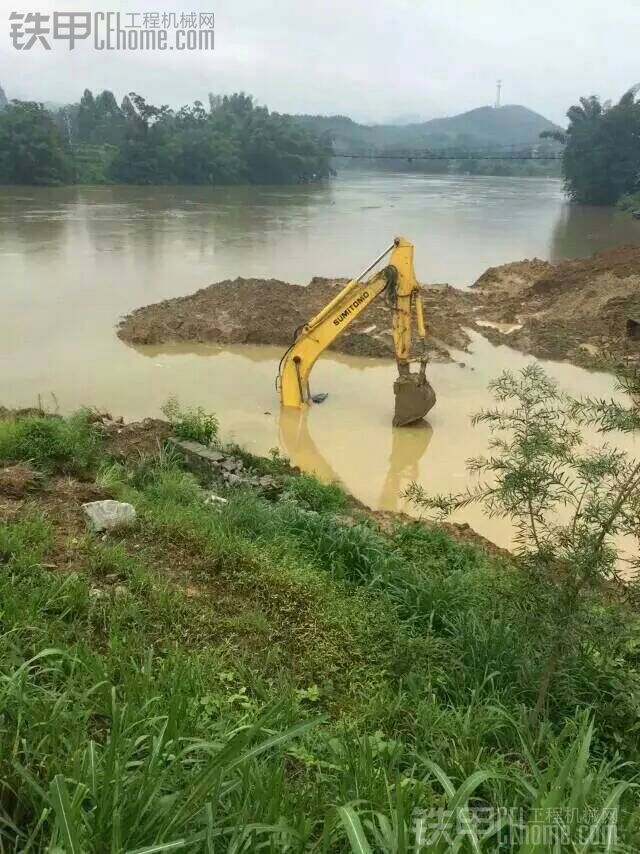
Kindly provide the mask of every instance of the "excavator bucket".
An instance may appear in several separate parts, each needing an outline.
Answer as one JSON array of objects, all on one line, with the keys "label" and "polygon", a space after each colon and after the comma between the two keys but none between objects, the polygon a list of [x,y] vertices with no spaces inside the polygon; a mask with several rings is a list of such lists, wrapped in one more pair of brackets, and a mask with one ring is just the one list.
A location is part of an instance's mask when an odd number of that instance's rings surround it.
[{"label": "excavator bucket", "polygon": [[393,426],[405,426],[421,419],[432,409],[436,401],[436,396],[423,371],[416,373],[409,372],[400,375],[394,383],[395,405],[395,411],[393,421]]}]

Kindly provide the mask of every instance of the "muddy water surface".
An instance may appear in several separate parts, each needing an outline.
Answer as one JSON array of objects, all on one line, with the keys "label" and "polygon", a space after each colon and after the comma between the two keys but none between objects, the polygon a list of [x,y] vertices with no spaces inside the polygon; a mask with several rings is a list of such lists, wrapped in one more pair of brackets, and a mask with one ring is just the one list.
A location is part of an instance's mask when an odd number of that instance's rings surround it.
[{"label": "muddy water surface", "polygon": [[[402,509],[399,491],[414,478],[435,491],[462,489],[467,483],[464,460],[486,449],[486,434],[469,426],[469,415],[488,403],[485,383],[505,367],[518,368],[528,360],[506,348],[494,348],[480,337],[474,338],[474,353],[457,356],[466,365],[432,365],[431,378],[440,399],[426,427],[391,430],[393,364],[329,355],[314,369],[314,389],[330,391],[329,399],[301,420],[294,415],[281,419],[273,383],[280,352],[271,348],[191,348],[134,350],[117,339],[113,331],[119,317],[136,307],[190,292],[212,282],[241,275],[306,282],[314,275],[354,275],[384,248],[395,233],[403,233],[415,242],[418,277],[466,286],[491,265],[526,257],[561,258],[640,239],[640,224],[614,211],[569,208],[563,201],[559,181],[361,173],[341,178],[324,188],[66,188],[60,189],[0,188],[0,405],[32,406],[38,397],[66,412],[82,404],[98,406],[132,419],[155,414],[169,394],[177,393],[185,404],[200,404],[220,413],[225,433],[260,453],[278,445],[298,464],[326,479],[339,478],[358,498],[377,508]],[[572,392],[612,393],[612,379],[565,365],[549,365],[549,369]],[[507,544],[512,534],[505,526],[470,509],[463,518],[498,543]]]},{"label": "muddy water surface", "polygon": [[[281,350],[272,347],[240,346],[223,350],[207,346],[172,345],[136,348],[138,380],[124,392],[124,411],[147,413],[157,407],[157,400],[179,387],[184,400],[200,401],[223,413],[224,435],[260,455],[278,447],[295,464],[328,482],[339,479],[354,496],[375,509],[415,512],[401,497],[402,490],[415,480],[433,492],[460,491],[470,483],[465,464],[467,458],[486,453],[488,434],[485,428],[470,426],[471,415],[492,402],[485,389],[489,380],[505,369],[518,370],[531,360],[507,347],[495,347],[473,332],[473,354],[456,354],[465,364],[431,364],[428,374],[439,398],[427,421],[413,427],[392,428],[394,364],[384,361],[332,354],[319,361],[312,376],[314,391],[330,391],[327,400],[303,413],[293,410],[280,411],[274,385]],[[610,375],[588,372],[567,364],[547,362],[543,366],[568,391],[578,395],[587,391],[605,397],[615,393]],[[456,516],[455,521],[465,521],[485,536],[508,548],[514,532],[503,520],[486,518],[478,508],[470,507]],[[620,445],[640,454],[635,440],[619,436]],[[588,439],[595,443],[600,439],[593,433]]]}]

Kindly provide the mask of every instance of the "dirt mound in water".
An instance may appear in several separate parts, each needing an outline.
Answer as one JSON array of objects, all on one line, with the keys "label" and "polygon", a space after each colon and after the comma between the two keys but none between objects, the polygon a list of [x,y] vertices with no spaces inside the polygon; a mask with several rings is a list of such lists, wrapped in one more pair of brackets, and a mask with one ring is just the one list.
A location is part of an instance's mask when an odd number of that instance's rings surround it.
[{"label": "dirt mound in water", "polygon": [[472,287],[483,305],[475,318],[481,322],[510,323],[516,327],[509,331],[488,327],[483,330],[489,338],[543,358],[566,359],[577,363],[591,364],[605,353],[620,357],[640,358],[640,298],[640,246],[625,246],[588,257],[554,264],[537,260],[520,262],[489,269]]},{"label": "dirt mound in water", "polygon": [[[541,358],[567,360],[590,366],[604,354],[640,360],[640,246],[627,246],[583,258],[554,264],[537,259],[525,260],[488,269],[468,291],[442,285],[422,287],[430,358],[441,361],[451,360],[450,349],[467,350],[470,340],[467,330],[475,329],[496,343],[503,343]],[[216,283],[189,296],[177,298],[136,310],[122,321],[118,333],[125,342],[138,345],[189,342],[220,344],[254,343],[286,346],[292,341],[296,329],[324,307],[338,292],[346,280],[315,278],[306,286],[294,285],[277,280],[241,279]],[[392,314],[382,294],[333,344],[332,349],[355,355],[393,357]]]},{"label": "dirt mound in water", "polygon": [[640,246],[629,245],[598,253],[589,257],[570,260],[553,265],[547,265],[551,269],[541,272],[543,273],[532,288],[533,293],[542,295],[547,294],[560,293],[583,288],[586,280],[594,282],[603,277],[613,277],[619,280],[628,280],[640,275]]},{"label": "dirt mound in water", "polygon": [[[126,342],[138,345],[177,342],[191,342],[221,344],[263,344],[288,345],[293,339],[296,329],[321,310],[339,291],[347,281],[315,277],[306,287],[271,279],[239,279],[213,284],[191,295],[168,300],[136,310],[122,321],[117,334]],[[470,339],[462,327],[462,320],[469,318],[477,300],[473,294],[461,292],[447,286],[423,287],[429,349],[434,360],[449,360],[449,348],[466,349]],[[353,355],[387,357],[393,357],[392,314],[382,294],[332,345],[332,349]]]}]

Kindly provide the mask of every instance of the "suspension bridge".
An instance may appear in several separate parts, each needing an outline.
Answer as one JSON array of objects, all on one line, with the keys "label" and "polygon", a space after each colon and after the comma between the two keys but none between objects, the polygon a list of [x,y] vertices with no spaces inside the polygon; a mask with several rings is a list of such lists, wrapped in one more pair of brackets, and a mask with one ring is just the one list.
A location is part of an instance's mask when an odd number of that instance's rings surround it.
[{"label": "suspension bridge", "polygon": [[417,160],[514,160],[559,161],[562,157],[562,152],[539,152],[530,148],[526,150],[478,150],[444,149],[405,151],[366,151],[346,153],[334,152],[331,157],[343,159],[393,160],[406,160],[410,162]]}]

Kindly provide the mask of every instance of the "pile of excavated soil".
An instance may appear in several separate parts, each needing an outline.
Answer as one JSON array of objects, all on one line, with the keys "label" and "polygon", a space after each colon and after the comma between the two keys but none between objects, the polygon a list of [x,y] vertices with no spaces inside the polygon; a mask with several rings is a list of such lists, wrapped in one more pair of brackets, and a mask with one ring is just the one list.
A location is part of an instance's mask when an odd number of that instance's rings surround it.
[{"label": "pile of excavated soil", "polygon": [[[315,277],[307,286],[294,285],[277,280],[246,279],[240,278],[211,285],[191,295],[168,300],[136,310],[121,322],[118,332],[119,337],[130,344],[160,344],[185,341],[218,344],[273,344],[287,346],[293,339],[296,329],[321,310],[342,288],[347,280],[333,280]],[[462,292],[444,285],[422,288],[430,354],[433,360],[449,360],[449,348],[465,350],[469,343],[469,338],[463,327],[471,317],[477,298],[474,294]],[[332,349],[354,355],[384,357],[393,356],[392,313],[382,294],[332,345]]]},{"label": "pile of excavated soil", "polygon": [[[503,343],[538,357],[565,360],[590,365],[603,354],[640,360],[640,246],[627,246],[588,257],[554,264],[536,259],[489,268],[468,291],[442,285],[422,287],[430,358],[440,361],[450,360],[450,349],[467,350],[470,341],[467,329],[477,330],[496,343]],[[315,278],[306,287],[275,280],[241,279],[216,283],[185,297],[171,299],[136,310],[122,321],[117,334],[125,341],[134,345],[192,342],[219,344],[241,343],[289,345],[297,328],[322,309],[338,292],[346,280]],[[336,339],[331,349],[355,355],[393,357],[392,314],[382,295]]]},{"label": "pile of excavated soil", "polygon": [[105,436],[108,449],[113,456],[120,459],[139,459],[146,456],[151,457],[157,454],[172,434],[171,425],[166,421],[155,418],[145,418],[144,420],[125,424],[123,418],[113,419],[110,414],[95,411],[91,414],[93,422],[99,426]]},{"label": "pile of excavated soil", "polygon": [[482,330],[490,339],[542,358],[562,359],[583,364],[591,364],[601,355],[640,359],[640,335],[636,332],[635,321],[640,321],[640,246],[625,246],[588,257],[551,264],[536,259],[489,269],[472,287],[480,297],[482,308],[476,315],[476,319],[515,324],[517,328],[507,332],[492,328]]}]

